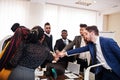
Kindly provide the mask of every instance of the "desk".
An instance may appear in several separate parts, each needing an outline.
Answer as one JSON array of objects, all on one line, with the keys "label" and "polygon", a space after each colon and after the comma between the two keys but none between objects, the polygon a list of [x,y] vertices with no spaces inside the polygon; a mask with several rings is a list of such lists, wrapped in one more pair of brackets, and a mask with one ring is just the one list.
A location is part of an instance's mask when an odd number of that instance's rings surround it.
[{"label": "desk", "polygon": [[[42,80],[43,79],[43,80],[50,80],[50,77],[47,77],[45,76],[44,71],[45,71],[45,69],[44,70],[43,69],[41,70],[41,69],[37,69],[35,70],[35,75],[36,77],[35,77],[35,80]],[[56,80],[83,80],[83,77],[81,75],[75,75],[75,74],[73,75],[74,76],[74,75],[77,76],[77,78],[70,78],[65,75],[70,73],[65,73],[64,75],[60,75],[60,76],[58,76]],[[72,72],[71,74],[73,74]],[[43,70],[43,71],[42,70]]]}]

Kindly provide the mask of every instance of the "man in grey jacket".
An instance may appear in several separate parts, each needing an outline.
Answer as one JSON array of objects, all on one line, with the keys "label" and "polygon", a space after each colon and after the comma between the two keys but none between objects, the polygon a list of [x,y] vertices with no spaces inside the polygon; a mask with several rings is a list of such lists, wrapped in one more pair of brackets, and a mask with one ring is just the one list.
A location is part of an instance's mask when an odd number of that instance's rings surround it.
[{"label": "man in grey jacket", "polygon": [[[74,48],[78,48],[86,45],[88,43],[84,40],[83,35],[83,33],[87,26],[86,24],[80,24],[80,34],[82,35],[76,36],[75,36],[74,40],[66,46],[65,46],[64,50],[67,50],[74,46],[76,47]],[[83,73],[85,68],[89,67],[88,66],[88,64],[90,60],[90,54],[86,54],[85,52],[82,54],[80,54],[76,56],[77,63],[80,64],[80,72]]]}]

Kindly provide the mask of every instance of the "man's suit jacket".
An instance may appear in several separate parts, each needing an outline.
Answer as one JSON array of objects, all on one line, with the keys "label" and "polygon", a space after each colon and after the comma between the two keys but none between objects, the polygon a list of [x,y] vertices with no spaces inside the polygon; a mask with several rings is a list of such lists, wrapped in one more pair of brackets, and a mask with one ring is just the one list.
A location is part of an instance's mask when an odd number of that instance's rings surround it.
[{"label": "man's suit jacket", "polygon": [[[51,34],[50,37],[45,34],[45,38],[42,44],[50,49],[50,51],[53,51],[52,42],[53,38]],[[48,61],[46,61],[40,66],[43,68],[47,65]]]},{"label": "man's suit jacket", "polygon": [[[56,45],[55,43],[54,50],[56,51],[57,50],[62,51],[63,49],[66,45],[63,41],[62,39],[58,39],[57,41],[56,39]],[[68,42],[71,43],[72,41],[68,39]],[[73,49],[73,47],[72,47],[68,50]]]},{"label": "man's suit jacket", "polygon": [[[120,79],[120,48],[117,44],[113,39],[109,38],[100,37],[100,44],[103,55],[108,65],[112,68],[113,72],[117,74],[119,77]],[[89,50],[91,55],[93,65],[95,63],[94,59],[95,61],[95,56],[94,58],[95,54],[94,45],[93,43],[89,43],[87,46],[79,48],[77,48],[73,50],[67,51],[67,54],[70,55],[77,53],[79,53],[84,52]],[[101,69],[97,70],[100,71],[100,70]]]},{"label": "man's suit jacket", "polygon": [[74,46],[76,47],[74,48],[79,48],[81,44],[81,36],[75,36],[74,40],[66,46],[65,46],[64,50],[68,50]]},{"label": "man's suit jacket", "polygon": [[[74,56],[69,56],[71,57],[64,56],[66,57],[60,58],[61,59],[57,62],[61,62],[65,67],[66,68],[69,61],[72,62],[76,59],[75,58]],[[55,52],[57,50],[62,51],[63,49],[66,45],[63,41],[62,39],[58,39],[56,42],[55,46],[54,47]],[[70,42],[72,41],[68,39],[69,44]],[[73,47],[69,49],[69,50],[73,49]]]},{"label": "man's suit jacket", "polygon": [[51,34],[49,38],[45,33],[45,35],[44,44],[51,50],[49,51],[53,51],[52,42],[53,38]]},{"label": "man's suit jacket", "polygon": [[[74,40],[66,46],[65,46],[64,50],[66,50],[66,51],[70,49],[71,47],[75,46],[75,48],[77,48],[81,47],[82,37],[83,36],[75,36]],[[90,64],[90,54],[87,54],[87,56],[85,52],[86,58],[85,56],[86,59],[87,57],[88,65]],[[75,57],[78,58],[80,56],[78,55]],[[88,51],[87,53],[89,53]]]}]

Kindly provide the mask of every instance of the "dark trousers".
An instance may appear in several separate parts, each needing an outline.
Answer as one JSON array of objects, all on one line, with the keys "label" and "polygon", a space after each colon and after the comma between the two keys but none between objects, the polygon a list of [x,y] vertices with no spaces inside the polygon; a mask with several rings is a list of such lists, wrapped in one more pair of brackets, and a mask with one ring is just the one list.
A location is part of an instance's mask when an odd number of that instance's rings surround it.
[{"label": "dark trousers", "polygon": [[108,70],[104,68],[103,68],[101,72],[96,75],[95,76],[95,80],[120,80],[120,79],[112,70]]},{"label": "dark trousers", "polygon": [[80,72],[84,72],[84,68],[85,70],[88,66],[88,64],[87,59],[83,59],[77,58],[76,61],[77,59],[77,64],[80,64]]}]

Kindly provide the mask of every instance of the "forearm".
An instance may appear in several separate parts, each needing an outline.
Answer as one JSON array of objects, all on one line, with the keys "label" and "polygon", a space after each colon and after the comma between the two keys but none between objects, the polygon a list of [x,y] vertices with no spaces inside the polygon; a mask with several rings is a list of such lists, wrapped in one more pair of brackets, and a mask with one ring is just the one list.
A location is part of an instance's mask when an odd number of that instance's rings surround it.
[{"label": "forearm", "polygon": [[63,50],[67,50],[66,51],[70,49],[74,46],[74,41],[65,46]]}]

